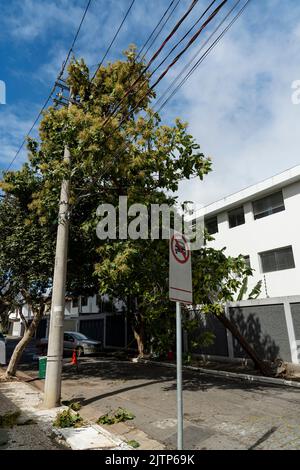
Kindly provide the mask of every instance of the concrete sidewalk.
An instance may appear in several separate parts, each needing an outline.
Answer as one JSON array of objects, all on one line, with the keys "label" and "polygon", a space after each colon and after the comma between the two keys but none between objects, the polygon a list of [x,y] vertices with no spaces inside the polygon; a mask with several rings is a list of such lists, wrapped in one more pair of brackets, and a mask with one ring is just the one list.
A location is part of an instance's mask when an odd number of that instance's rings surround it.
[{"label": "concrete sidewalk", "polygon": [[[6,420],[0,427],[0,450],[57,450],[62,448],[54,438],[51,425],[47,425],[47,417],[38,416],[34,411],[38,402],[39,393],[21,382],[15,381],[14,382],[0,383],[0,420]],[[53,420],[53,411],[48,419]]]},{"label": "concrete sidewalk", "polygon": [[130,448],[122,439],[94,424],[90,425],[87,421],[81,428],[54,428],[53,422],[58,412],[68,408],[64,406],[49,410],[43,409],[43,395],[40,391],[21,381],[15,380],[11,382],[0,382],[0,449],[15,450],[53,450],[69,448],[73,450],[103,449],[112,450],[126,450]]}]

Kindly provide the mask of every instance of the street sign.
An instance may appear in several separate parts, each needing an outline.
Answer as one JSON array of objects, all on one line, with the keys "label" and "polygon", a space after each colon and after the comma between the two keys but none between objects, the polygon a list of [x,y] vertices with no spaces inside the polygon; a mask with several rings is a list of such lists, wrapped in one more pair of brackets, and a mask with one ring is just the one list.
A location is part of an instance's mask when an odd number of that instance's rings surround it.
[{"label": "street sign", "polygon": [[183,450],[183,404],[182,381],[182,328],[181,303],[192,304],[192,283],[191,260],[191,254],[189,244],[187,238],[179,232],[173,231],[170,236],[169,259],[169,299],[176,302],[176,358],[177,380],[177,450]]},{"label": "street sign", "polygon": [[170,239],[170,243],[169,256],[170,260],[169,267],[169,296],[170,300],[187,304],[192,304],[192,284],[191,261],[191,254],[187,238],[179,232],[172,232]]}]

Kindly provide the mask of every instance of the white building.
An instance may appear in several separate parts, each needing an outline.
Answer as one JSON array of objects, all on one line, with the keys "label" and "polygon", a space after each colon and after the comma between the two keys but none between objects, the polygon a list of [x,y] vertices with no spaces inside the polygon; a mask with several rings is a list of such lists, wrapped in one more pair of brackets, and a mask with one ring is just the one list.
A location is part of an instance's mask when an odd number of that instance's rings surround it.
[{"label": "white building", "polygon": [[249,283],[249,288],[253,287],[261,279],[263,283],[260,298],[299,295],[300,293],[300,165],[273,177],[228,196],[203,208],[197,212],[196,216],[204,216],[205,224],[215,241],[208,242],[208,246],[218,249],[226,247],[225,254],[237,257],[240,253],[249,260],[251,266],[254,270],[254,276]]},{"label": "white building", "polygon": [[[124,303],[115,299],[111,299],[106,295],[93,295],[89,296],[66,297],[64,321],[64,331],[77,331],[85,334],[93,339],[101,340],[104,347],[111,348],[125,347],[132,339],[132,334],[130,330],[127,326],[127,319],[124,313],[125,309]],[[14,310],[9,316],[10,325],[9,330],[9,334],[16,337],[22,336],[25,330],[25,326],[18,310]],[[50,320],[50,309],[51,303],[49,301],[44,318],[40,322],[37,332],[37,338],[48,337]],[[33,319],[33,314],[30,307],[25,304],[22,308],[22,316],[29,322]]]}]

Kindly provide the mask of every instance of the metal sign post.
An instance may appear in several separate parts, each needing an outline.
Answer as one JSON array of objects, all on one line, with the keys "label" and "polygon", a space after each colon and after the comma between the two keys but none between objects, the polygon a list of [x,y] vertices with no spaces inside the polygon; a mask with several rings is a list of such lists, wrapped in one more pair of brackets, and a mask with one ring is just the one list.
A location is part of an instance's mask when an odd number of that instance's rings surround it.
[{"label": "metal sign post", "polygon": [[192,284],[191,261],[191,255],[188,242],[185,236],[177,232],[172,232],[170,240],[170,244],[169,255],[170,259],[169,270],[169,299],[176,302],[176,351],[177,373],[177,450],[183,450],[183,405],[182,382],[182,330],[181,303],[192,304]]},{"label": "metal sign post", "polygon": [[181,306],[180,302],[176,302],[176,355],[177,377],[177,449],[182,451],[183,447],[183,405],[182,382],[182,333],[181,310]]}]

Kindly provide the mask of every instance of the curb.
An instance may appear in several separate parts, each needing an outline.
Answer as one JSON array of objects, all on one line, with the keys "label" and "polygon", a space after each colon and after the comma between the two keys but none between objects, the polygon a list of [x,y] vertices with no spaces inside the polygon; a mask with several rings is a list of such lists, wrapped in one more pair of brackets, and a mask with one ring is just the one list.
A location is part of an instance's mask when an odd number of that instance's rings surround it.
[{"label": "curb", "polygon": [[[278,378],[265,377],[246,374],[215,370],[198,367],[190,366],[183,366],[182,370],[188,370],[201,373],[205,375],[209,375],[217,377],[222,377],[232,379],[236,379],[248,382],[268,384],[275,385],[292,387],[296,388],[300,388],[300,382]],[[147,364],[151,364],[163,367],[176,368],[176,364],[147,360],[143,360],[140,361]]]}]

